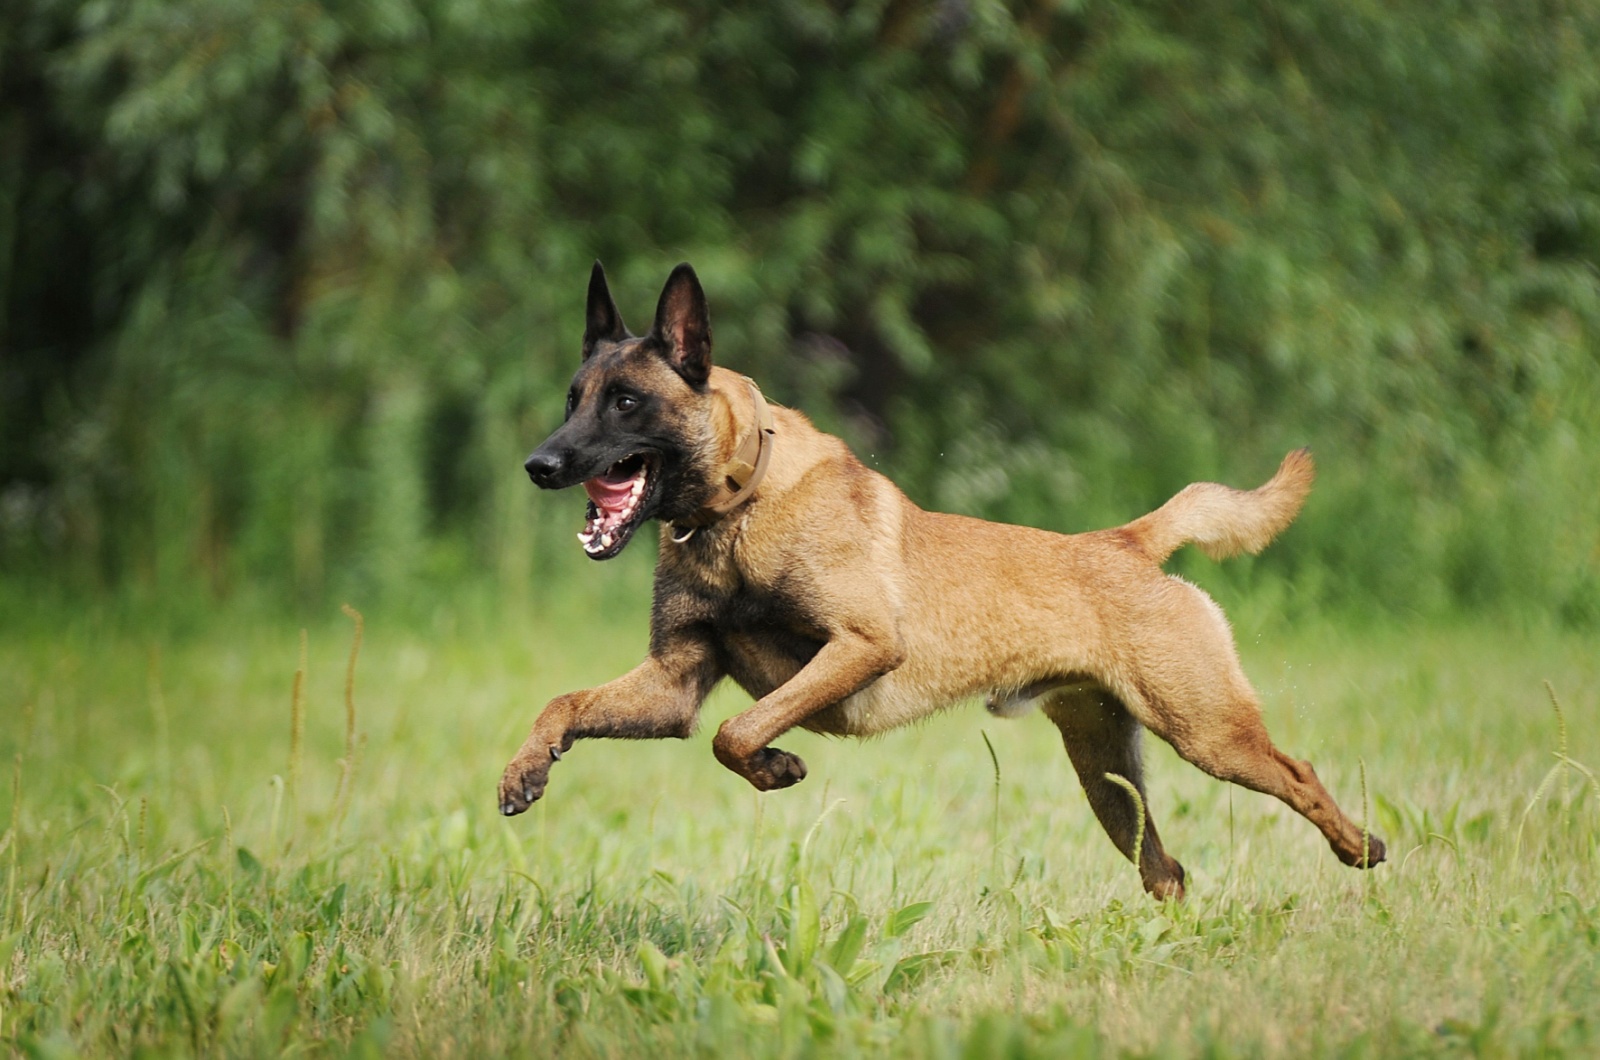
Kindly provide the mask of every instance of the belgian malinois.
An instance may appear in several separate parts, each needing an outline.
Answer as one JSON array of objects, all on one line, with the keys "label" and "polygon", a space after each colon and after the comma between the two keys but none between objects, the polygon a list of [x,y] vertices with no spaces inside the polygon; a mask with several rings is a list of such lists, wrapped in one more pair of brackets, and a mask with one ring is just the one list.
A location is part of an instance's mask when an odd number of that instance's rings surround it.
[{"label": "belgian malinois", "polygon": [[503,773],[498,799],[504,815],[521,814],[545,792],[550,767],[580,738],[687,738],[711,687],[730,676],[757,701],[721,725],[712,743],[716,759],[761,791],[787,787],[807,776],[801,759],[770,744],[794,726],[835,735],[873,735],[980,695],[994,714],[1015,716],[1036,703],[1059,730],[1092,808],[1119,851],[1138,863],[1145,890],[1160,898],[1182,898],[1185,871],[1164,849],[1150,816],[1142,818],[1124,781],[1142,794],[1141,727],[1151,729],[1206,773],[1279,798],[1319,828],[1343,863],[1364,868],[1385,860],[1385,846],[1343,814],[1309,765],[1274,748],[1220,608],[1200,589],[1161,570],[1162,561],[1187,541],[1218,558],[1263,548],[1294,519],[1313,482],[1314,464],[1306,449],[1289,453],[1270,482],[1250,492],[1205,482],[1189,485],[1157,510],[1119,528],[1069,535],[925,511],[795,410],[767,405],[753,381],[714,364],[706,298],[692,268],[679,264],[664,286],[650,333],[638,338],[626,330],[597,261],[589,285],[581,362],[567,396],[565,421],[525,462],[534,484],[552,490],[582,483],[590,499],[580,544],[593,559],[611,559],[652,517],[661,523],[648,656],[634,670],[606,684],[552,699]]}]

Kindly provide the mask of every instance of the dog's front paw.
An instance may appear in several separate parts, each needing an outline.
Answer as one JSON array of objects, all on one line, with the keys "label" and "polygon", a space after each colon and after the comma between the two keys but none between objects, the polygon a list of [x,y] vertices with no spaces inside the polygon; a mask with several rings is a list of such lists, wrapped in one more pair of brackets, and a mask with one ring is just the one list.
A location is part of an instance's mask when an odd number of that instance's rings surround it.
[{"label": "dog's front paw", "polygon": [[1353,838],[1330,844],[1342,863],[1353,868],[1370,869],[1387,860],[1386,845],[1382,839],[1370,833],[1363,833]]},{"label": "dog's front paw", "polygon": [[1367,833],[1365,837],[1365,851],[1358,847],[1347,856],[1341,851],[1341,859],[1352,867],[1370,869],[1387,860],[1386,845],[1381,838]]},{"label": "dog's front paw", "polygon": [[505,769],[499,787],[499,809],[504,816],[514,816],[525,811],[544,794],[551,764],[560,757],[559,749],[553,746],[542,751],[537,747],[524,747]]},{"label": "dog's front paw", "polygon": [[767,747],[761,749],[746,762],[743,774],[757,790],[765,791],[786,788],[798,783],[807,776],[807,768],[802,759],[796,755],[773,747]]}]

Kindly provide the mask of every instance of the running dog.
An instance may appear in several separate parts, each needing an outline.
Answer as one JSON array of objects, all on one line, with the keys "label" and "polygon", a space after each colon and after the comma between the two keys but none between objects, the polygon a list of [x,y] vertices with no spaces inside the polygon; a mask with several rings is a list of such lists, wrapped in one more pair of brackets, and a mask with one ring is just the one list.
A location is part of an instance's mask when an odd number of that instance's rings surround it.
[{"label": "running dog", "polygon": [[1145,890],[1159,898],[1182,898],[1186,873],[1166,851],[1142,802],[1141,728],[1149,728],[1205,773],[1278,798],[1316,825],[1344,864],[1367,868],[1385,860],[1385,844],[1346,817],[1307,763],[1282,754],[1269,739],[1223,612],[1201,589],[1160,569],[1172,552],[1191,541],[1215,559],[1262,549],[1294,520],[1314,478],[1309,451],[1290,452],[1269,482],[1251,492],[1195,482],[1153,512],[1115,529],[1068,535],[923,510],[797,411],[768,404],[750,379],[713,364],[707,299],[692,268],[680,264],[666,281],[649,334],[634,337],[624,325],[597,261],[589,284],[582,359],[567,396],[565,421],[525,462],[533,483],[548,490],[582,484],[589,498],[581,547],[597,561],[617,556],[648,519],[660,522],[649,652],[642,664],[612,682],[552,699],[502,776],[498,806],[508,816],[523,812],[545,793],[550,768],[581,738],[685,738],[694,731],[703,699],[723,677],[733,678],[756,702],[721,725],[711,745],[717,760],[761,791],[789,787],[807,776],[802,759],[771,744],[792,727],[855,737],[880,733],[971,698],[985,697],[991,713],[1013,717],[1036,704],[1058,729],[1093,810],[1118,849],[1137,865]]}]

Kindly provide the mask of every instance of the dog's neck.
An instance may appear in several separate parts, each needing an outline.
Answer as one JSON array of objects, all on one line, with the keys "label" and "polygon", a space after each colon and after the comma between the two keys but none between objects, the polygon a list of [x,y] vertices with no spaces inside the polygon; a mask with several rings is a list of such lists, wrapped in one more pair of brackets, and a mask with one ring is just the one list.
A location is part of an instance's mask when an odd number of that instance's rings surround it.
[{"label": "dog's neck", "polygon": [[775,425],[771,411],[755,382],[747,377],[740,377],[747,388],[753,407],[751,421],[731,457],[722,467],[716,496],[691,517],[672,523],[672,539],[682,544],[696,530],[715,523],[747,501],[759,486],[767,471],[772,454]]}]

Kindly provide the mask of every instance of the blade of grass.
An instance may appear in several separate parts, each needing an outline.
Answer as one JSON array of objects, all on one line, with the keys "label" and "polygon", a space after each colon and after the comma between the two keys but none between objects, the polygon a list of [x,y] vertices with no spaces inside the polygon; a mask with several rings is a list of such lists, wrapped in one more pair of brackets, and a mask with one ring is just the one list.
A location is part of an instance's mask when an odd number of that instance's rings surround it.
[{"label": "blade of grass", "polygon": [[1135,866],[1142,871],[1142,850],[1145,831],[1146,815],[1143,799],[1135,785],[1122,775],[1107,772],[1104,778],[1127,791],[1135,804],[1137,824],[1134,847],[1131,858]]},{"label": "blade of grass", "polygon": [[357,761],[355,686],[356,668],[364,633],[364,618],[361,612],[346,602],[340,609],[355,622],[345,681],[345,753],[340,762],[340,775],[334,802],[333,824],[336,836],[341,826],[349,807],[353,777]]}]

